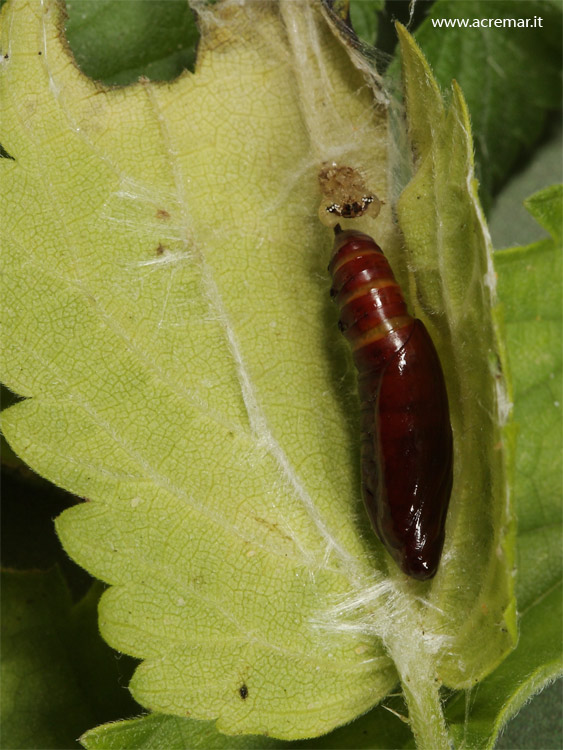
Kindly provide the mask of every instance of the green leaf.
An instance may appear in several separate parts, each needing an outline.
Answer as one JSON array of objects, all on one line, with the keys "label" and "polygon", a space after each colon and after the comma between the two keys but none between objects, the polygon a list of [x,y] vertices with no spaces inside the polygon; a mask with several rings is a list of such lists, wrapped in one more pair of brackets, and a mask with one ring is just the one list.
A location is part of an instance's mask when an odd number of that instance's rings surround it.
[{"label": "green leaf", "polygon": [[[24,463],[17,467],[2,466],[2,490],[1,561],[3,567],[22,569],[47,569],[58,563],[64,569],[65,562],[74,567],[61,547],[55,533],[53,519],[64,510],[76,502],[76,498],[66,493],[32,472]],[[88,580],[87,586],[92,582],[80,568],[79,573]]]},{"label": "green leaf", "polygon": [[131,712],[134,705],[118,682],[119,674],[115,656],[99,636],[96,625],[97,592],[93,591],[73,609],[64,581],[55,569],[46,573],[3,571],[2,576],[2,694],[1,711],[3,748],[62,748],[79,747],[76,737],[94,723]]},{"label": "green leaf", "polygon": [[316,750],[325,750],[329,748],[336,750],[384,750],[414,747],[413,737],[407,719],[408,711],[403,696],[393,695],[387,697],[383,703],[352,723],[335,730],[328,735],[300,743],[295,747]]},{"label": "green leaf", "polygon": [[563,206],[562,202],[563,194],[563,185],[557,185],[546,189],[532,196],[526,201],[526,205],[531,213],[537,220],[552,236],[555,242],[561,245],[563,238]]},{"label": "green leaf", "polygon": [[68,0],[66,7],[68,15],[66,34],[78,64],[85,74],[106,84],[127,84],[136,81],[141,75],[154,79],[170,79],[180,74],[184,68],[193,69],[198,33],[193,15],[185,0],[152,0],[146,3],[135,0]]},{"label": "green leaf", "polygon": [[561,178],[560,159],[562,135],[561,128],[555,128],[548,139],[538,148],[529,164],[515,176],[510,181],[498,196],[491,212],[489,226],[494,248],[506,248],[515,245],[525,245],[536,241],[547,234],[525,208],[524,203],[526,198],[546,186],[556,182]]},{"label": "green leaf", "polygon": [[[106,91],[78,73],[61,38],[59,8],[54,3],[10,3],[4,8],[3,43],[10,55],[2,67],[6,148],[15,160],[3,160],[4,301],[4,380],[27,399],[5,411],[4,428],[12,446],[38,472],[88,500],[63,514],[57,525],[66,550],[91,573],[111,585],[100,603],[100,627],[109,644],[143,660],[130,685],[135,697],[150,710],[217,722],[219,731],[299,738],[320,735],[368,710],[402,680],[414,732],[423,748],[448,746],[438,687],[470,685],[494,668],[514,643],[511,537],[505,450],[511,446],[500,410],[502,387],[495,323],[491,322],[490,257],[473,183],[468,115],[458,90],[447,116],[439,99],[423,102],[437,88],[416,47],[403,35],[408,113],[429,111],[422,126],[411,124],[418,171],[398,206],[408,254],[404,257],[391,214],[385,109],[375,109],[372,93],[313,4],[218,5],[204,16],[197,72],[162,86],[143,81],[125,90]],[[363,218],[357,227],[376,235],[402,277],[413,308],[429,325],[445,362],[456,438],[456,478],[443,565],[430,584],[407,580],[388,560],[368,528],[358,500],[358,403],[353,389],[349,354],[338,334],[328,296],[329,233],[316,221],[319,167],[331,159],[359,167],[385,205],[379,219]]]},{"label": "green leaf", "polygon": [[[415,36],[425,53],[439,83],[445,88],[453,77],[457,80],[468,103],[474,135],[478,174],[486,204],[513,169],[522,153],[536,142],[544,127],[549,110],[560,108],[561,4],[537,0],[522,0],[517,3],[505,0],[437,0],[426,19],[416,31]],[[542,26],[523,28],[495,25],[506,19],[528,19],[532,23],[535,18],[542,18]],[[475,27],[445,26],[447,22],[475,23],[491,19],[491,27]],[[444,18],[442,27],[436,25]]]},{"label": "green leaf", "polygon": [[203,722],[177,717],[153,714],[130,720],[103,725],[86,733],[79,739],[87,750],[139,750],[143,748],[203,748],[207,750],[229,750],[239,748],[266,750],[270,748],[293,748],[326,750],[329,746],[332,750],[388,750],[392,748],[409,747],[412,736],[406,723],[398,718],[406,709],[403,701],[396,698],[386,698],[385,703],[388,708],[377,707],[354,722],[315,739],[287,742],[266,737],[249,735],[232,737],[220,734],[213,727],[212,722]]},{"label": "green leaf", "polygon": [[511,359],[520,363],[514,381],[516,398],[515,417],[520,426],[519,451],[516,473],[516,494],[520,537],[519,554],[520,572],[517,591],[519,606],[524,609],[561,582],[561,530],[559,512],[562,487],[561,474],[561,332],[560,280],[561,276],[561,188],[557,186],[538,193],[527,201],[530,212],[547,227],[552,226],[553,240],[544,240],[526,248],[513,248],[496,254],[495,261],[501,275],[500,292],[506,308],[506,330]]},{"label": "green leaf", "polygon": [[518,646],[492,674],[480,683],[474,694],[457,695],[447,710],[457,740],[475,748],[492,748],[501,727],[529,698],[562,673],[562,537],[560,510],[562,441],[560,396],[562,383],[560,282],[561,274],[561,186],[555,186],[531,197],[526,203],[533,216],[552,231],[553,239],[495,253],[495,263],[499,276],[498,292],[504,306],[508,352],[511,361],[521,365],[514,369],[514,415],[519,427],[515,482],[515,497],[518,515],[518,565],[517,594],[520,636]]},{"label": "green leaf", "polygon": [[383,9],[385,0],[351,0],[350,5],[350,15],[353,28],[356,33],[361,39],[370,44],[375,44],[377,34],[378,18],[377,14]]},{"label": "green leaf", "polygon": [[262,736],[245,735],[236,737],[220,734],[214,727],[213,722],[194,721],[189,719],[159,714],[151,714],[139,718],[105,725],[89,731],[80,738],[81,744],[88,750],[143,750],[151,748],[167,748],[171,750],[186,748],[193,750],[268,750],[269,748],[288,747],[286,742]]},{"label": "green leaf", "polygon": [[561,619],[563,615],[561,604],[561,585],[546,593],[541,601],[535,602],[530,609],[522,612],[519,622],[520,636],[518,647],[491,675],[480,683],[474,693],[458,694],[449,707],[447,714],[452,726],[452,732],[458,746],[492,749],[501,728],[522,706],[528,699],[556,677],[561,675]]},{"label": "green leaf", "polygon": [[512,750],[516,747],[556,748],[562,735],[563,719],[563,708],[561,699],[562,687],[561,679],[546,688],[527,703],[502,731],[495,746],[495,750]]}]

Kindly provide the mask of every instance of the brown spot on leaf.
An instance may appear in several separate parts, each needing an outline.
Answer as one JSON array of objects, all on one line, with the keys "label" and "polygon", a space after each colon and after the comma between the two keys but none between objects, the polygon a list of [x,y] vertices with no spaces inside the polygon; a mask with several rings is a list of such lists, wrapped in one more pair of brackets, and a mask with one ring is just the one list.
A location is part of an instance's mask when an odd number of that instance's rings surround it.
[{"label": "brown spot on leaf", "polygon": [[267,519],[255,515],[251,517],[253,517],[255,521],[263,525],[267,528],[272,532],[279,534],[283,538],[293,542],[292,537],[286,534],[280,529],[278,524],[270,521]]}]

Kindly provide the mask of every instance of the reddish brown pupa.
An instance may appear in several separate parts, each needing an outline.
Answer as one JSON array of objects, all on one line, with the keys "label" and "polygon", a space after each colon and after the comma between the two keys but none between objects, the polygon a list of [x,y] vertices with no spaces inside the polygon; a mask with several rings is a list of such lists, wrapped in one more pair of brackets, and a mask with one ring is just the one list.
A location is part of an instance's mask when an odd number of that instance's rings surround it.
[{"label": "reddish brown pupa", "polygon": [[375,531],[389,552],[404,572],[422,581],[435,575],[444,543],[445,523],[453,476],[453,451],[447,392],[440,362],[433,343],[423,323],[409,314],[401,290],[381,249],[369,235],[353,230],[343,231],[336,225],[334,252],[329,268],[333,281],[331,293],[340,310],[339,328],[351,344],[358,375],[361,410],[361,472],[364,503]]}]

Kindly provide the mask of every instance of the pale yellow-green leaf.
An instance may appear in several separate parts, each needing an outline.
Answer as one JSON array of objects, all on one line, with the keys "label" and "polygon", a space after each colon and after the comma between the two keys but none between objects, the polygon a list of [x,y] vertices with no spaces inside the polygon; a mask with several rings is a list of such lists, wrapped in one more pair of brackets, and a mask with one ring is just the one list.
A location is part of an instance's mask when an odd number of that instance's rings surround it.
[{"label": "pale yellow-green leaf", "polygon": [[[144,659],[131,684],[136,699],[151,709],[217,720],[224,732],[266,732],[289,738],[322,733],[369,708],[396,683],[397,675],[381,644],[366,635],[329,630],[322,614],[340,597],[372,577],[374,542],[364,535],[355,458],[357,407],[352,394],[342,396],[341,381],[349,376],[347,353],[335,330],[326,271],[330,233],[316,221],[318,162],[311,149],[293,73],[297,64],[285,37],[286,22],[271,3],[240,10],[235,4],[208,18],[197,71],[169,84],[141,84],[106,92],[79,73],[61,39],[59,7],[52,2],[8,3],[3,14],[3,145],[14,160],[4,160],[3,240],[10,281],[4,292],[5,382],[20,394],[34,397],[7,411],[3,425],[12,445],[37,471],[91,501],[64,513],[57,525],[67,552],[95,575],[113,585],[101,603],[100,627],[113,646]],[[343,53],[314,10],[301,6],[294,22],[308,24],[319,45],[327,99],[342,122],[340,130],[316,121],[326,155],[350,141],[345,134],[359,123],[378,140],[369,94],[351,66],[342,77]],[[377,190],[385,195],[385,172],[381,169]]]},{"label": "pale yellow-green leaf", "polygon": [[[507,365],[499,324],[490,240],[478,201],[473,171],[473,150],[468,112],[460,89],[454,83],[449,113],[435,113],[430,137],[418,138],[418,170],[400,198],[397,211],[405,240],[406,274],[415,311],[427,324],[439,348],[446,375],[455,440],[454,479],[451,510],[448,516],[444,559],[429,595],[435,617],[431,627],[437,631],[447,623],[449,632],[454,634],[438,658],[438,670],[445,683],[455,688],[469,687],[500,661],[515,644],[516,634],[513,582],[514,548],[514,521],[511,511],[511,460],[515,434],[509,422],[510,392],[506,381]],[[413,118],[419,115],[428,86],[420,88],[418,69],[426,70],[421,54],[409,35],[400,28],[409,128]]]},{"label": "pale yellow-green leaf", "polygon": [[[110,644],[143,660],[131,683],[134,696],[149,710],[214,720],[224,733],[263,733],[288,739],[319,735],[369,709],[401,679],[420,746],[447,745],[437,687],[467,685],[493,667],[512,644],[510,552],[504,543],[508,516],[497,350],[495,345],[486,237],[473,189],[469,124],[460,96],[445,118],[435,85],[416,50],[405,45],[407,105],[420,109],[428,91],[435,91],[429,121],[413,139],[421,167],[398,205],[407,253],[402,255],[387,183],[386,110],[354,67],[313,2],[227,3],[201,10],[202,35],[197,70],[169,84],[140,83],[127,89],[104,90],[80,74],[63,42],[57,3],[11,0],[2,14],[2,145],[13,158],[2,161],[4,382],[28,398],[5,412],[3,426],[13,448],[38,472],[88,500],[63,514],[57,526],[66,551],[93,574],[111,585],[100,604],[100,628]],[[357,227],[376,236],[398,270],[415,310],[427,322],[445,362],[456,443],[456,477],[443,562],[434,583],[411,582],[393,566],[369,530],[361,505],[358,469],[358,407],[349,353],[339,335],[328,293],[330,234],[317,220],[319,167],[328,160],[359,168],[384,205],[379,219],[363,218]],[[475,321],[481,321],[480,341],[474,341]]]},{"label": "pale yellow-green leaf", "polygon": [[[428,63],[406,30],[401,24],[397,24],[397,31],[401,44],[403,81],[407,98],[408,114],[408,129],[410,142],[416,157],[421,158],[432,148],[433,140],[437,137],[443,125],[444,109],[442,100],[438,86]],[[416,88],[416,92],[408,88],[411,81]]]}]

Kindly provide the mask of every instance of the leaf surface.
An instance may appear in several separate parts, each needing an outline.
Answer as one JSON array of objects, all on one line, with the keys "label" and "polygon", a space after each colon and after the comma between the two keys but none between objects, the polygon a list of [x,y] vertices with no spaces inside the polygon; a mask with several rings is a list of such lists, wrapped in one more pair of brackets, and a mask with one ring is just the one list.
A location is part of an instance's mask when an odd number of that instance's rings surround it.
[{"label": "leaf surface", "polygon": [[[409,107],[419,112],[429,90],[436,92],[419,133],[411,134],[421,168],[398,208],[408,250],[403,258],[388,196],[386,115],[313,5],[295,3],[226,5],[202,13],[203,33],[196,72],[167,85],[142,82],[127,89],[107,91],[80,75],[62,42],[58,5],[8,3],[3,13],[3,83],[6,105],[4,176],[5,345],[4,380],[26,400],[6,410],[3,424],[12,447],[38,472],[88,500],[60,516],[58,530],[66,550],[91,573],[111,585],[100,603],[100,628],[111,645],[143,660],[130,685],[139,703],[155,711],[210,720],[226,733],[268,734],[287,739],[319,735],[365,712],[402,679],[413,723],[424,730],[421,745],[447,741],[438,692],[439,683],[462,687],[489,672],[513,645],[510,518],[499,406],[496,330],[490,319],[488,248],[474,193],[468,119],[459,93],[447,117],[418,50],[403,37]],[[372,190],[386,201],[380,218],[360,223],[386,248],[416,312],[428,321],[443,359],[452,395],[457,474],[443,566],[431,585],[410,581],[394,569],[367,527],[359,501],[357,411],[349,354],[338,334],[328,296],[328,232],[316,221],[319,165],[335,160],[361,167]],[[467,266],[459,272],[459,245],[453,231],[460,219],[469,222],[463,246]],[[460,329],[468,306],[467,344],[457,354],[451,331]],[[476,320],[486,321],[480,351],[470,353]],[[429,189],[428,164],[441,168],[437,190]],[[462,479],[473,469],[480,479],[469,493]],[[463,282],[469,268],[474,282],[468,300]]]},{"label": "leaf surface", "polygon": [[[207,750],[228,750],[238,748],[265,750],[272,748],[303,748],[325,750],[329,747],[333,750],[348,750],[353,747],[357,750],[388,750],[394,748],[412,747],[412,736],[406,723],[398,719],[396,715],[381,707],[377,707],[355,721],[318,738],[291,742],[260,736],[245,735],[236,737],[223,735],[216,731],[211,722],[202,722],[178,717],[153,714],[125,721],[109,723],[91,730],[81,737],[80,741],[87,750],[139,750],[143,748],[171,748],[178,750],[185,748],[203,748]],[[393,710],[405,714],[404,702],[390,697],[385,703],[393,705]]]},{"label": "leaf surface", "polygon": [[[560,72],[562,13],[561,4],[546,1],[526,0],[516,3],[505,0],[438,0],[432,7],[428,16],[415,33],[415,37],[424,50],[439,83],[445,87],[454,76],[462,89],[468,104],[475,136],[475,147],[481,191],[487,204],[514,167],[519,157],[537,141],[545,124],[549,111],[561,107]],[[528,27],[523,26],[528,18]]]},{"label": "leaf surface", "polygon": [[180,717],[157,714],[152,714],[138,718],[105,725],[89,731],[79,739],[87,750],[146,750],[156,748],[175,750],[190,748],[194,750],[265,750],[288,747],[286,742],[262,736],[245,735],[234,737],[221,734],[214,727],[214,722],[195,721]]},{"label": "leaf surface", "polygon": [[489,226],[494,247],[498,249],[533,243],[548,235],[526,209],[524,203],[528,197],[548,186],[557,183],[560,178],[559,159],[561,148],[562,132],[560,127],[552,129],[547,138],[535,152],[532,160],[513,177],[498,196],[490,216]]},{"label": "leaf surface", "polygon": [[370,44],[374,45],[376,40],[378,23],[378,13],[384,9],[384,0],[351,0],[350,5],[350,19],[355,32],[361,39]]},{"label": "leaf surface", "polygon": [[[125,91],[100,89],[74,68],[61,41],[57,5],[12,5],[5,8],[4,32],[11,30],[4,74],[11,130],[5,145],[16,160],[5,163],[8,194],[3,229],[11,268],[4,323],[11,343],[3,377],[14,391],[32,397],[6,412],[4,426],[11,443],[36,470],[91,501],[62,515],[57,526],[67,551],[97,577],[114,585],[102,598],[99,627],[114,647],[145,659],[131,683],[135,696],[146,706],[167,712],[216,719],[225,730],[296,736],[319,733],[366,710],[396,683],[396,671],[378,642],[359,633],[320,632],[315,623],[335,599],[372,576],[373,542],[364,540],[350,489],[358,486],[348,440],[357,410],[338,403],[337,383],[346,373],[343,344],[334,353],[327,337],[326,229],[310,223],[311,205],[318,201],[315,173],[283,41],[283,24],[273,6],[262,6],[249,16],[210,20],[196,78],[188,74],[172,85],[140,84]],[[338,100],[367,121],[369,96],[350,92],[333,67],[342,57],[326,29],[320,39],[327,54],[323,71],[333,82]]]},{"label": "leaf surface", "polygon": [[440,672],[445,683],[454,688],[466,687],[503,658],[515,640],[514,603],[511,569],[514,555],[514,521],[510,508],[510,472],[514,435],[508,419],[510,410],[508,384],[504,381],[507,365],[498,323],[491,247],[473,177],[473,153],[467,109],[460,89],[454,84],[450,110],[444,113],[437,87],[426,62],[408,35],[400,29],[409,129],[414,151],[415,175],[399,199],[398,214],[406,245],[402,272],[417,314],[426,323],[439,350],[446,377],[455,441],[453,502],[448,518],[444,559],[455,558],[458,564],[441,565],[429,596],[439,615],[434,628],[445,618],[456,639],[440,658]]},{"label": "leaf surface", "polygon": [[508,354],[514,366],[514,415],[519,428],[515,472],[515,498],[518,517],[517,561],[518,565],[517,592],[520,637],[517,647],[498,668],[473,691],[456,696],[447,709],[458,743],[477,748],[492,748],[502,726],[529,698],[562,673],[562,532],[560,512],[562,453],[560,396],[562,383],[561,343],[562,337],[560,294],[561,262],[561,185],[541,191],[526,202],[531,214],[552,233],[552,239],[495,253],[495,265],[499,275],[499,294],[504,306]]},{"label": "leaf surface", "polygon": [[[521,573],[517,579],[520,636],[517,647],[501,665],[474,689],[453,694],[448,701],[446,715],[458,745],[473,748],[493,748],[500,729],[530,696],[561,672],[560,528],[558,506],[561,492],[559,467],[561,451],[559,432],[547,429],[561,377],[560,346],[561,334],[557,282],[560,260],[559,218],[555,212],[560,205],[560,189],[552,188],[527,201],[534,215],[553,231],[554,241],[495,253],[495,266],[499,275],[499,296],[503,304],[510,359],[515,363],[526,361],[526,341],[537,338],[536,362],[546,362],[538,376],[530,369],[523,378],[515,366],[515,412],[519,427],[516,467],[515,496],[521,521],[518,527],[517,556]],[[221,736],[211,740],[210,728],[201,729],[199,722],[160,716],[151,716],[99,727],[86,734],[82,741],[87,748],[166,747],[195,746],[197,732],[203,731],[208,746],[221,747]],[[299,747],[364,748],[408,747],[409,732],[406,725],[380,707],[352,723],[314,741],[299,742]],[[530,493],[529,473],[535,476],[536,489]],[[183,741],[177,739],[182,726],[185,733]],[[398,714],[404,713],[400,706],[394,706]]]},{"label": "leaf surface", "polygon": [[114,655],[100,637],[96,625],[96,609],[99,593],[98,586],[72,607],[67,588],[57,568],[47,572],[2,571],[2,655],[1,666],[2,690],[1,713],[3,746],[7,748],[62,748],[79,747],[76,737],[93,723],[128,713],[135,709],[129,695],[118,685],[119,668]]},{"label": "leaf surface", "polygon": [[148,2],[133,0],[67,0],[66,7],[68,18],[65,27],[66,36],[81,70],[90,77],[108,84],[127,84],[135,81],[142,75],[155,80],[167,80],[180,74],[184,68],[193,69],[198,33],[193,15],[187,3],[182,0],[152,0]]}]

